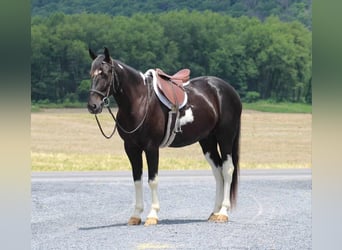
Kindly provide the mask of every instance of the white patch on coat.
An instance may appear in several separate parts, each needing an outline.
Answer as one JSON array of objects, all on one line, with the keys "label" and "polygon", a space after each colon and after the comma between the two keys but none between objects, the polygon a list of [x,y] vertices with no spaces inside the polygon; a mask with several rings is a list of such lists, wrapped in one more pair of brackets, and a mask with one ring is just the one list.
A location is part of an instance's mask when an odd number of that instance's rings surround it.
[{"label": "white patch on coat", "polygon": [[93,73],[94,76],[96,76],[102,73],[102,70],[98,69],[96,69]]},{"label": "white patch on coat", "polygon": [[192,111],[192,109],[190,108],[186,110],[184,116],[183,115],[180,119],[180,126],[183,126],[189,123],[192,123],[194,121],[194,117]]},{"label": "white patch on coat", "polygon": [[124,67],[120,64],[118,62],[118,66],[122,69],[124,69]]}]

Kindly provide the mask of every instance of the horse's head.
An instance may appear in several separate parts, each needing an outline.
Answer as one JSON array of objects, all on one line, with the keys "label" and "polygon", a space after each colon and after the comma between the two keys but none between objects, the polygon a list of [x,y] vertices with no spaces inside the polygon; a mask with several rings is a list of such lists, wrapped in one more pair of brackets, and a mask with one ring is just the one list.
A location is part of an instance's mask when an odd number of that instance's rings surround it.
[{"label": "horse's head", "polygon": [[110,56],[107,48],[104,49],[104,54],[96,55],[90,48],[89,51],[90,56],[93,60],[90,71],[91,81],[91,87],[88,102],[88,108],[89,112],[93,114],[97,114],[101,112],[104,105],[106,105],[108,101],[109,95],[111,91],[114,79],[114,69],[112,60]]}]

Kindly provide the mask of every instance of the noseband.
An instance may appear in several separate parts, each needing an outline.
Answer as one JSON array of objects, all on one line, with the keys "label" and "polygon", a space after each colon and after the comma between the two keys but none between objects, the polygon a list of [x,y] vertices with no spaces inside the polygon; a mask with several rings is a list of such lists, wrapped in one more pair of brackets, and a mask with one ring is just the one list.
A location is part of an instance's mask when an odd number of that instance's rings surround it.
[{"label": "noseband", "polygon": [[[150,95],[150,90],[148,82],[147,85],[147,98],[145,106],[145,110],[146,110],[143,118],[139,124],[138,123],[137,127],[132,130],[127,130],[122,127],[117,120],[115,116],[112,112],[109,106],[110,101],[109,100],[110,89],[112,85],[113,87],[113,92],[117,94],[120,90],[119,89],[120,83],[116,73],[114,69],[114,65],[113,60],[111,60],[112,76],[111,83],[107,88],[106,92],[102,92],[96,89],[92,88],[88,91],[91,93],[93,92],[98,94],[103,97],[101,105],[103,104],[103,106],[107,108],[113,119],[115,123],[114,128],[111,134],[108,136],[105,134],[98,119],[97,114],[95,114],[95,117],[99,128],[102,134],[106,139],[110,139],[114,134],[116,130],[117,126],[125,133],[127,134],[131,134],[137,131],[143,124],[146,118],[148,111]],[[117,88],[116,90],[115,82],[117,82]],[[104,62],[108,64],[110,63]]]}]

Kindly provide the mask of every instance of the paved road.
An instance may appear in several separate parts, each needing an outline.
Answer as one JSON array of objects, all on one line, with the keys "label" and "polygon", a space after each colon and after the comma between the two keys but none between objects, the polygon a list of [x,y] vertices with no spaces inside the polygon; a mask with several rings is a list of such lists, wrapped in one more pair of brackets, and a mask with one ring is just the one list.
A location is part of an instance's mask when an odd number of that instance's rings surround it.
[{"label": "paved road", "polygon": [[[197,249],[311,249],[311,170],[255,170],[253,171],[241,171],[237,208],[230,213],[230,222],[223,224],[210,223],[206,221],[213,207],[215,188],[215,183],[210,171],[161,171],[159,175],[160,221],[159,225],[151,227],[137,226],[127,226],[126,223],[132,211],[134,191],[130,172],[50,173],[32,173],[32,249]],[[142,214],[146,217],[150,203],[150,193],[145,180],[144,189],[146,211]]]}]

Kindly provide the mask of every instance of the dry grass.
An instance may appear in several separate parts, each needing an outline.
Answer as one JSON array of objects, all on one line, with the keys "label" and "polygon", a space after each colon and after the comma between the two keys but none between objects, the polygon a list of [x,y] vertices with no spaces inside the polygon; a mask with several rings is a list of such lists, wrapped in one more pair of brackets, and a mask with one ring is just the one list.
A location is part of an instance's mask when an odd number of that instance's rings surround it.
[{"label": "dry grass", "polygon": [[[41,112],[31,114],[31,158],[33,171],[51,171],[66,170],[70,171],[93,170],[130,170],[129,163],[123,148],[123,142],[117,134],[110,140],[103,138],[99,131],[94,117],[85,110],[74,109],[70,110],[62,109],[58,110],[45,110]],[[241,168],[298,168],[311,167],[311,128],[312,114],[284,114],[266,113],[251,111],[244,111],[242,117],[241,146]],[[160,149],[160,169],[209,169],[198,143],[190,146],[176,149],[172,148]],[[100,118],[106,131],[110,133],[114,123],[106,112]]]}]

